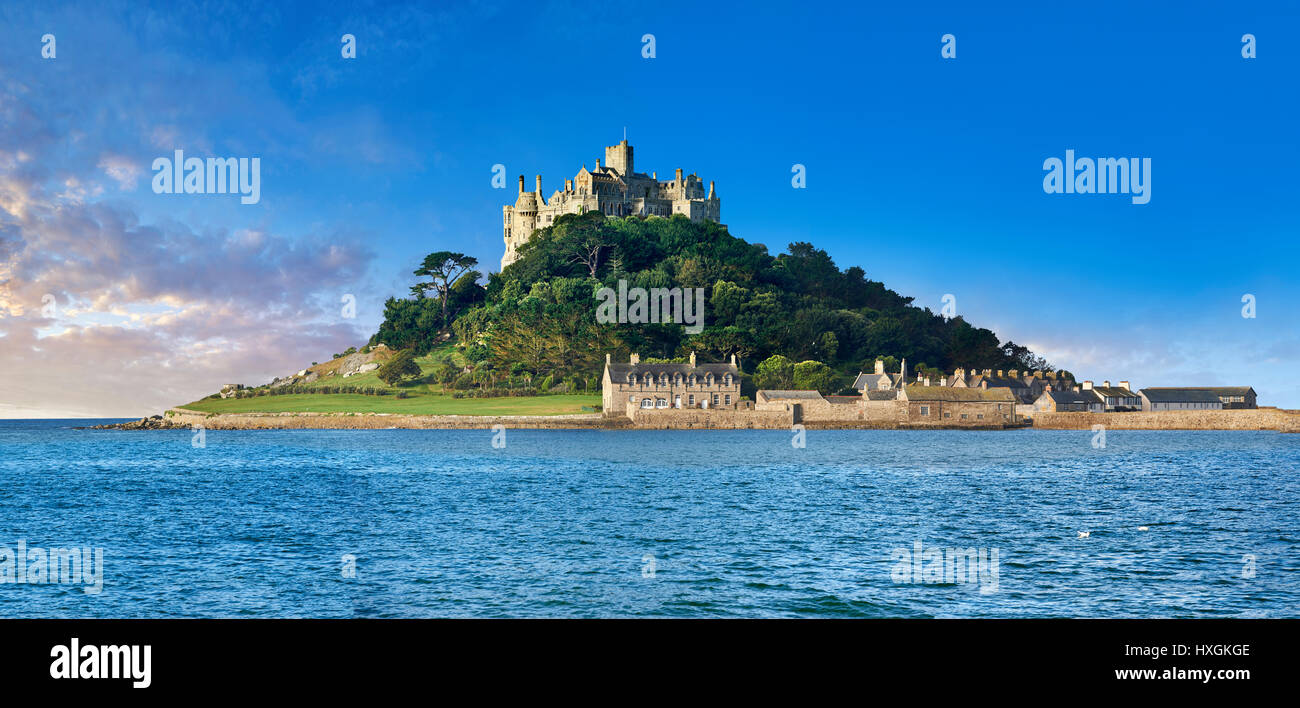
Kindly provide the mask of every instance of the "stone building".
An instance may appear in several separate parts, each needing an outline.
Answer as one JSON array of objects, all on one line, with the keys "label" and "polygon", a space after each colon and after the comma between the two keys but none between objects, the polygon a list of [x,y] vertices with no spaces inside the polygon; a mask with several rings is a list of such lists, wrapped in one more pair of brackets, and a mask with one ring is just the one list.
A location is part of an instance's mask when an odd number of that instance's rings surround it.
[{"label": "stone building", "polygon": [[965,388],[940,386],[908,385],[898,390],[898,399],[906,403],[908,421],[946,426],[960,426],[1003,425],[1016,423],[1015,405],[1020,401],[1008,388]]},{"label": "stone building", "polygon": [[544,196],[541,175],[536,175],[535,191],[525,191],[525,177],[519,175],[519,192],[515,204],[503,206],[503,229],[505,248],[501,263],[502,269],[516,260],[518,247],[527,241],[535,230],[550,226],[560,215],[599,211],[609,216],[656,216],[667,217],[680,214],[696,222],[707,220],[720,222],[720,201],[711,180],[706,193],[702,179],[696,174],[683,175],[683,169],[677,168],[672,179],[660,180],[655,172],[648,174],[635,172],[633,148],[624,138],[618,145],[605,147],[605,165],[598,159],[592,171],[585,164],[573,179],[565,180],[563,189],[555,189],[549,199]]},{"label": "stone building", "polygon": [[1104,403],[1101,397],[1091,390],[1053,390],[1049,387],[1034,401],[1032,410],[1036,412],[1088,412],[1099,413],[1104,411]]},{"label": "stone building", "polygon": [[1083,390],[1092,390],[1103,403],[1103,411],[1108,412],[1138,411],[1142,409],[1142,403],[1140,395],[1131,389],[1128,381],[1118,381],[1118,386],[1112,387],[1109,381],[1103,381],[1102,386],[1094,386],[1092,381],[1083,381]]},{"label": "stone building", "polygon": [[627,416],[630,408],[653,409],[736,409],[740,398],[740,373],[733,353],[729,363],[698,364],[693,351],[687,363],[642,364],[638,354],[632,354],[628,363],[612,363],[608,353],[602,381],[603,413],[608,416]]}]

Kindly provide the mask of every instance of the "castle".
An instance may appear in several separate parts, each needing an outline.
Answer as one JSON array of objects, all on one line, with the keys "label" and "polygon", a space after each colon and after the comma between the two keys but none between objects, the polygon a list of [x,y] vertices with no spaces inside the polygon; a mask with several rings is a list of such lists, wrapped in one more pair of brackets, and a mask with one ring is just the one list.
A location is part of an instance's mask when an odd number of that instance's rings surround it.
[{"label": "castle", "polygon": [[702,179],[696,174],[685,175],[679,167],[672,180],[660,181],[654,172],[648,175],[635,171],[632,146],[624,139],[618,145],[605,147],[605,165],[598,159],[594,170],[589,171],[585,164],[573,179],[565,181],[563,191],[556,189],[548,200],[543,196],[541,175],[537,175],[535,191],[525,191],[525,176],[519,175],[519,193],[515,204],[503,206],[503,229],[505,248],[501,263],[502,270],[517,259],[517,248],[527,241],[535,230],[547,227],[562,214],[577,214],[597,210],[608,216],[669,216],[681,214],[696,222],[704,220],[720,221],[720,203],[711,180],[706,197]]}]

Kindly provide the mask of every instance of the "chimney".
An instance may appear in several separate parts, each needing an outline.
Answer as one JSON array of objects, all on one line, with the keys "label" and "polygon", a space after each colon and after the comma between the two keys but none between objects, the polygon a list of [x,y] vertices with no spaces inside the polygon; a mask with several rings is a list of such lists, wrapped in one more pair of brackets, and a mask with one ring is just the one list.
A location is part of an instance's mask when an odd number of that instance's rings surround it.
[{"label": "chimney", "polygon": [[1083,383],[1083,390],[1093,390],[1093,382],[1089,380],[1085,380]]},{"label": "chimney", "polygon": [[600,167],[600,158],[597,158],[596,163],[596,171],[599,171]]},{"label": "chimney", "polygon": [[947,380],[946,376],[944,377],[940,377],[939,382],[939,386],[942,387],[947,387]]},{"label": "chimney", "polygon": [[1073,386],[1073,391],[1075,392],[1079,392],[1080,390],[1080,386],[1076,384],[1076,385]]},{"label": "chimney", "polygon": [[630,356],[630,364],[635,365],[639,364],[640,358],[638,353],[632,353]]},{"label": "chimney", "polygon": [[735,367],[737,365],[736,358],[734,353],[733,352],[730,356],[730,362],[731,366]]},{"label": "chimney", "polygon": [[683,172],[682,168],[677,168],[675,172],[676,177],[675,178],[678,183],[681,183],[683,176]]},{"label": "chimney", "polygon": [[1118,383],[1120,388],[1131,391],[1130,382],[1128,381],[1119,381]]},{"label": "chimney", "polygon": [[607,352],[606,354],[606,358],[605,362],[607,367],[610,365],[611,361],[611,354]]},{"label": "chimney", "polygon": [[1111,388],[1109,380],[1104,380],[1103,383],[1103,387],[1106,388]]},{"label": "chimney", "polygon": [[1033,378],[1040,378],[1042,373],[1038,370],[1034,370],[1029,374]]},{"label": "chimney", "polygon": [[709,189],[708,198],[711,200],[716,198],[716,195],[714,181],[711,180]]},{"label": "chimney", "polygon": [[998,378],[1003,378],[1003,370],[997,370],[996,374]]},{"label": "chimney", "polygon": [[657,171],[653,171],[655,172],[652,172],[652,178],[656,180],[657,180]]},{"label": "chimney", "polygon": [[696,365],[696,355],[694,351],[690,352],[689,362],[691,367],[694,368]]},{"label": "chimney", "polygon": [[536,191],[540,197],[541,196],[542,190],[542,175],[536,175]]},{"label": "chimney", "polygon": [[987,377],[992,375],[992,370],[990,369],[985,369],[982,371],[982,375]]},{"label": "chimney", "polygon": [[521,194],[525,192],[525,178],[522,174],[518,176],[519,193]]},{"label": "chimney", "polygon": [[924,384],[923,385],[927,387],[931,386],[931,381],[929,377],[928,376],[923,379]]},{"label": "chimney", "polygon": [[981,388],[983,389],[987,389],[988,387],[988,382],[986,379],[981,381]]},{"label": "chimney", "polygon": [[878,359],[875,361],[874,374],[880,375],[885,373],[883,360]]},{"label": "chimney", "polygon": [[1008,370],[1009,377],[1015,379],[1019,378],[1019,370],[1013,370]]},{"label": "chimney", "polygon": [[573,183],[572,179],[565,179],[565,188],[566,192],[573,192]]}]

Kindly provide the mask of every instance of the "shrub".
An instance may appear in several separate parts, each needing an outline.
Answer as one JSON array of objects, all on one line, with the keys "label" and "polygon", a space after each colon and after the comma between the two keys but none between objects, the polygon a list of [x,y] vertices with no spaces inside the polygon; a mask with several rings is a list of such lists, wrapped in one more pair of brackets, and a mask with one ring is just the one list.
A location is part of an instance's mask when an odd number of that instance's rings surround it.
[{"label": "shrub", "polygon": [[395,385],[407,380],[420,376],[421,372],[419,365],[415,361],[414,351],[410,349],[403,349],[387,360],[377,371],[377,375],[380,380],[389,385]]}]

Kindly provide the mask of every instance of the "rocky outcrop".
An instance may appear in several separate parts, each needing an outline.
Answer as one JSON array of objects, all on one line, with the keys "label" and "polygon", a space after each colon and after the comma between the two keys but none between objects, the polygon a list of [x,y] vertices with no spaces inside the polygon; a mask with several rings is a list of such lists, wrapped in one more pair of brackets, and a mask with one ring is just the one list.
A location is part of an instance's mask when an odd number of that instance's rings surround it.
[{"label": "rocky outcrop", "polygon": [[141,430],[185,429],[191,426],[187,423],[183,423],[161,415],[155,415],[138,420],[122,423],[91,426],[91,429]]}]

